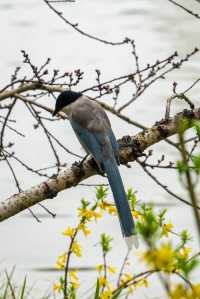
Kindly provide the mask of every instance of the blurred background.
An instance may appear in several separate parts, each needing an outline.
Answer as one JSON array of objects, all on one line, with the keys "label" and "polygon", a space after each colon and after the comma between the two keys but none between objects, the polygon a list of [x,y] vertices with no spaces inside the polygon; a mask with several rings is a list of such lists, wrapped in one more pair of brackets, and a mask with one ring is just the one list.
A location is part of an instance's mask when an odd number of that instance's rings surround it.
[{"label": "blurred background", "polygon": [[[101,69],[102,81],[135,71],[135,65],[130,46],[109,46],[89,39],[79,34],[62,22],[47,6],[42,0],[0,0],[1,43],[0,58],[0,88],[10,81],[11,75],[16,67],[22,65],[22,57],[20,50],[24,49],[30,56],[35,65],[41,65],[47,57],[52,57],[51,68],[69,72],[79,68],[84,72],[84,77],[75,91],[90,87],[96,83],[95,69]],[[106,40],[121,41],[127,36],[135,40],[141,66],[169,57],[176,49],[181,57],[192,51],[195,46],[200,46],[199,34],[200,24],[199,20],[187,14],[166,0],[151,1],[147,0],[101,0],[76,0],[76,2],[56,5],[70,21],[79,23],[80,28]],[[33,285],[33,293],[42,294],[51,292],[53,282],[59,277],[59,273],[50,270],[55,266],[56,256],[65,250],[65,241],[61,234],[65,227],[76,222],[76,210],[82,197],[91,200],[95,198],[95,187],[79,186],[59,193],[56,199],[45,201],[46,206],[58,215],[54,220],[39,207],[33,209],[43,222],[39,223],[27,212],[23,212],[16,216],[1,223],[0,228],[1,241],[0,246],[0,270],[16,265],[17,283],[28,273],[28,282]],[[172,93],[172,83],[177,80],[180,90],[189,86],[200,74],[199,53],[180,69],[173,72],[150,88],[131,106],[124,111],[130,118],[146,126],[150,126],[164,117],[166,100]],[[194,237],[191,243],[192,248],[197,247],[192,213],[189,207],[180,204],[156,185],[137,164],[133,162],[131,170],[121,165],[120,169],[126,188],[132,187],[137,193],[138,199],[142,202],[154,202],[157,208],[168,207],[168,219],[174,223],[177,233],[184,228],[188,229]],[[53,156],[41,131],[33,129],[33,122],[23,106],[18,104],[16,111],[17,127],[21,129],[27,138],[21,138],[8,132],[7,138],[14,140],[16,152],[31,165],[40,168],[47,166],[53,160]],[[126,246],[122,238],[117,218],[107,216],[91,227],[94,231],[90,239],[82,241],[84,255],[80,260],[74,259],[73,266],[84,267],[92,267],[101,261],[101,251],[98,243],[100,234],[105,231],[112,234],[114,238],[111,259],[113,264],[119,267],[126,252]],[[80,154],[84,154],[67,121],[49,123],[49,127],[67,147]],[[1,163],[0,178],[0,201],[17,192],[15,185],[7,167]],[[181,196],[186,196],[179,183],[177,173],[173,170],[164,170],[154,170],[154,174],[160,177],[161,181]],[[139,129],[128,124],[109,114],[116,137],[138,133]],[[27,172],[17,164],[14,166],[24,190],[40,182],[41,178]],[[165,153],[168,160],[177,160],[179,157],[176,150],[162,142],[154,147],[154,162]],[[151,294],[146,289],[138,291],[137,298],[154,298],[163,292],[155,278],[151,283]],[[90,287],[96,276],[96,272],[92,271],[80,271],[83,293]],[[139,252],[134,249],[131,258],[131,270],[137,273],[145,267],[137,263]],[[200,104],[198,86],[189,93],[196,106]],[[193,0],[187,0],[187,7],[200,14],[200,5]],[[125,88],[120,94],[119,102],[121,105],[132,92]],[[186,107],[184,103],[176,101],[173,105],[172,114]],[[62,161],[70,165],[74,158],[61,152]],[[103,178],[95,176],[85,183],[94,183],[107,182]],[[54,108],[54,98],[46,97],[45,105]],[[112,105],[112,99],[107,96],[104,100]],[[143,244],[139,247],[142,251]]]}]

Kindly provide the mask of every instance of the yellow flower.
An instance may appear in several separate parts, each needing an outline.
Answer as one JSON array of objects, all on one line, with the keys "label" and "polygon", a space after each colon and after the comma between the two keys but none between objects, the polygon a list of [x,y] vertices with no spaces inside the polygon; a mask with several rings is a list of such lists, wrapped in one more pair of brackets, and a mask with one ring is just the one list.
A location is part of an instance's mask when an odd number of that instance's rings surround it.
[{"label": "yellow flower", "polygon": [[109,288],[108,290],[106,290],[100,295],[100,299],[107,299],[111,298],[112,294],[112,292]]},{"label": "yellow flower", "polygon": [[195,285],[193,285],[193,290],[194,298],[200,298],[200,283],[199,283]]},{"label": "yellow flower", "polygon": [[96,265],[95,269],[96,267],[96,269],[99,273],[103,271],[104,267],[102,264],[97,264],[99,265]]},{"label": "yellow flower", "polygon": [[79,208],[79,210],[78,208],[79,212],[78,216],[84,218],[88,221],[90,221],[93,217],[93,211],[91,210],[89,210],[85,208]]},{"label": "yellow flower", "polygon": [[93,215],[95,219],[96,220],[102,217],[104,215],[100,212],[93,211]]},{"label": "yellow flower", "polygon": [[106,211],[111,215],[113,216],[117,215],[117,210],[115,206],[115,205],[112,204],[108,202],[104,201],[100,201],[98,204],[98,206],[101,210]]},{"label": "yellow flower", "polygon": [[79,287],[80,286],[79,279],[77,275],[77,271],[71,271],[69,272],[70,282],[75,289]]},{"label": "yellow flower", "polygon": [[108,283],[106,278],[104,277],[106,276],[100,276],[99,279],[99,283],[100,287],[105,287],[107,284]]},{"label": "yellow flower", "polygon": [[128,272],[124,273],[121,279],[121,283],[122,285],[126,283],[127,282],[128,282],[133,279],[133,277],[132,273]]},{"label": "yellow flower", "polygon": [[58,283],[54,283],[53,287],[53,291],[57,292],[61,292],[63,290],[63,286],[59,281]]},{"label": "yellow flower", "polygon": [[66,262],[67,258],[67,253],[66,252],[58,256],[56,263],[56,268],[59,269],[64,269],[65,267]]},{"label": "yellow flower", "polygon": [[143,284],[145,288],[148,288],[149,284],[147,279],[143,279]]},{"label": "yellow flower", "polygon": [[114,267],[110,265],[107,267],[108,271],[112,274],[115,274],[117,270],[116,267]]},{"label": "yellow flower", "polygon": [[77,241],[75,240],[72,245],[71,250],[77,257],[81,257],[82,256],[82,252],[81,247]]},{"label": "yellow flower", "polygon": [[106,209],[108,205],[105,201],[99,201],[98,203],[98,207],[103,210],[107,210]]},{"label": "yellow flower", "polygon": [[115,206],[111,205],[110,204],[107,208],[108,213],[113,216],[117,215],[117,211]]},{"label": "yellow flower", "polygon": [[189,247],[183,247],[180,251],[179,253],[181,257],[184,257],[182,258],[187,259],[189,255],[190,251],[191,253],[191,248]]},{"label": "yellow flower", "polygon": [[168,237],[169,233],[169,231],[170,233],[173,227],[173,224],[169,223],[165,223],[167,224],[164,224],[162,228],[162,232],[161,236],[163,236]]},{"label": "yellow flower", "polygon": [[84,218],[88,221],[90,221],[94,218],[95,220],[102,217],[102,213],[94,211],[95,210],[90,210],[85,208],[81,208],[77,210],[79,210],[79,212],[78,216]]},{"label": "yellow flower", "polygon": [[[170,295],[171,299],[188,299],[187,289],[181,284],[177,284],[175,288],[174,287],[173,291],[170,292]],[[194,297],[193,299],[195,299]]]},{"label": "yellow flower", "polygon": [[134,292],[134,286],[132,285],[131,284],[128,288],[128,293],[131,294]]},{"label": "yellow flower", "polygon": [[81,225],[80,223],[78,227],[81,231],[82,229],[82,231],[85,236],[89,236],[87,235],[91,234],[91,230],[89,229],[88,228],[84,223],[81,223]]},{"label": "yellow flower", "polygon": [[184,285],[179,283],[180,284],[176,284],[172,291],[170,293],[170,298],[173,299],[200,299],[200,283],[195,285],[193,285],[192,289],[188,288]]},{"label": "yellow flower", "polygon": [[166,243],[168,244],[164,243],[159,247],[161,248],[158,248],[146,251],[143,256],[143,259],[150,265],[156,266],[156,268],[169,272],[173,271],[176,265],[175,253],[171,245],[172,244]]},{"label": "yellow flower", "polygon": [[75,230],[74,228],[69,227],[65,229],[62,233],[64,236],[68,236],[72,238],[74,236]]},{"label": "yellow flower", "polygon": [[145,286],[143,287],[148,288],[149,284],[148,285],[148,281],[145,277],[144,279],[142,279],[137,283],[137,287]]},{"label": "yellow flower", "polygon": [[142,216],[141,215],[138,211],[134,210],[132,211],[131,212],[133,217],[137,219],[140,217],[138,216]]}]

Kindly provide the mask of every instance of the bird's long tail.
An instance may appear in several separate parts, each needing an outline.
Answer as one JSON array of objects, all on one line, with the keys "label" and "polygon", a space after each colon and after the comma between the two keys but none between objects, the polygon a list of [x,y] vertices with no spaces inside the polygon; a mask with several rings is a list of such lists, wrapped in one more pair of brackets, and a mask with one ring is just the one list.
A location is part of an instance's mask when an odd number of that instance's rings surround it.
[{"label": "bird's long tail", "polygon": [[103,161],[103,165],[108,178],[109,183],[111,187],[115,202],[117,209],[120,222],[121,226],[122,232],[125,237],[128,248],[129,250],[130,248],[131,250],[133,243],[137,249],[138,245],[138,242],[136,234],[135,227],[133,219],[130,208],[124,188],[123,184],[115,158],[114,157],[110,159],[106,159]]}]

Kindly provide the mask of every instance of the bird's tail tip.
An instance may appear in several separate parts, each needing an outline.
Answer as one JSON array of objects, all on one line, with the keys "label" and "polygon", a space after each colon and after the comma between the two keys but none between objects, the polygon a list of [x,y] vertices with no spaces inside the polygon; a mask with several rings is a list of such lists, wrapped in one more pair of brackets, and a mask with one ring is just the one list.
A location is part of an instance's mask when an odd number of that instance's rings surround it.
[{"label": "bird's tail tip", "polygon": [[139,243],[138,236],[136,235],[132,235],[128,237],[125,237],[125,239],[129,252],[132,248],[133,246],[133,244],[136,249],[139,247]]}]

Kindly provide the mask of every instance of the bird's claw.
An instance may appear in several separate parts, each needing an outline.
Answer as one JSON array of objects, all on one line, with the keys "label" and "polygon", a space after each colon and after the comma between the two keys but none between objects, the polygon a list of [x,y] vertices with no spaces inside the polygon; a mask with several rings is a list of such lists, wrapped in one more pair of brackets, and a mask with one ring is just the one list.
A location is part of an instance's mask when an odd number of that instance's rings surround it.
[{"label": "bird's claw", "polygon": [[97,171],[100,175],[105,176],[104,171],[102,165],[100,165],[100,164],[96,162],[96,161],[92,156],[92,166],[96,169],[94,170],[98,170]]}]

